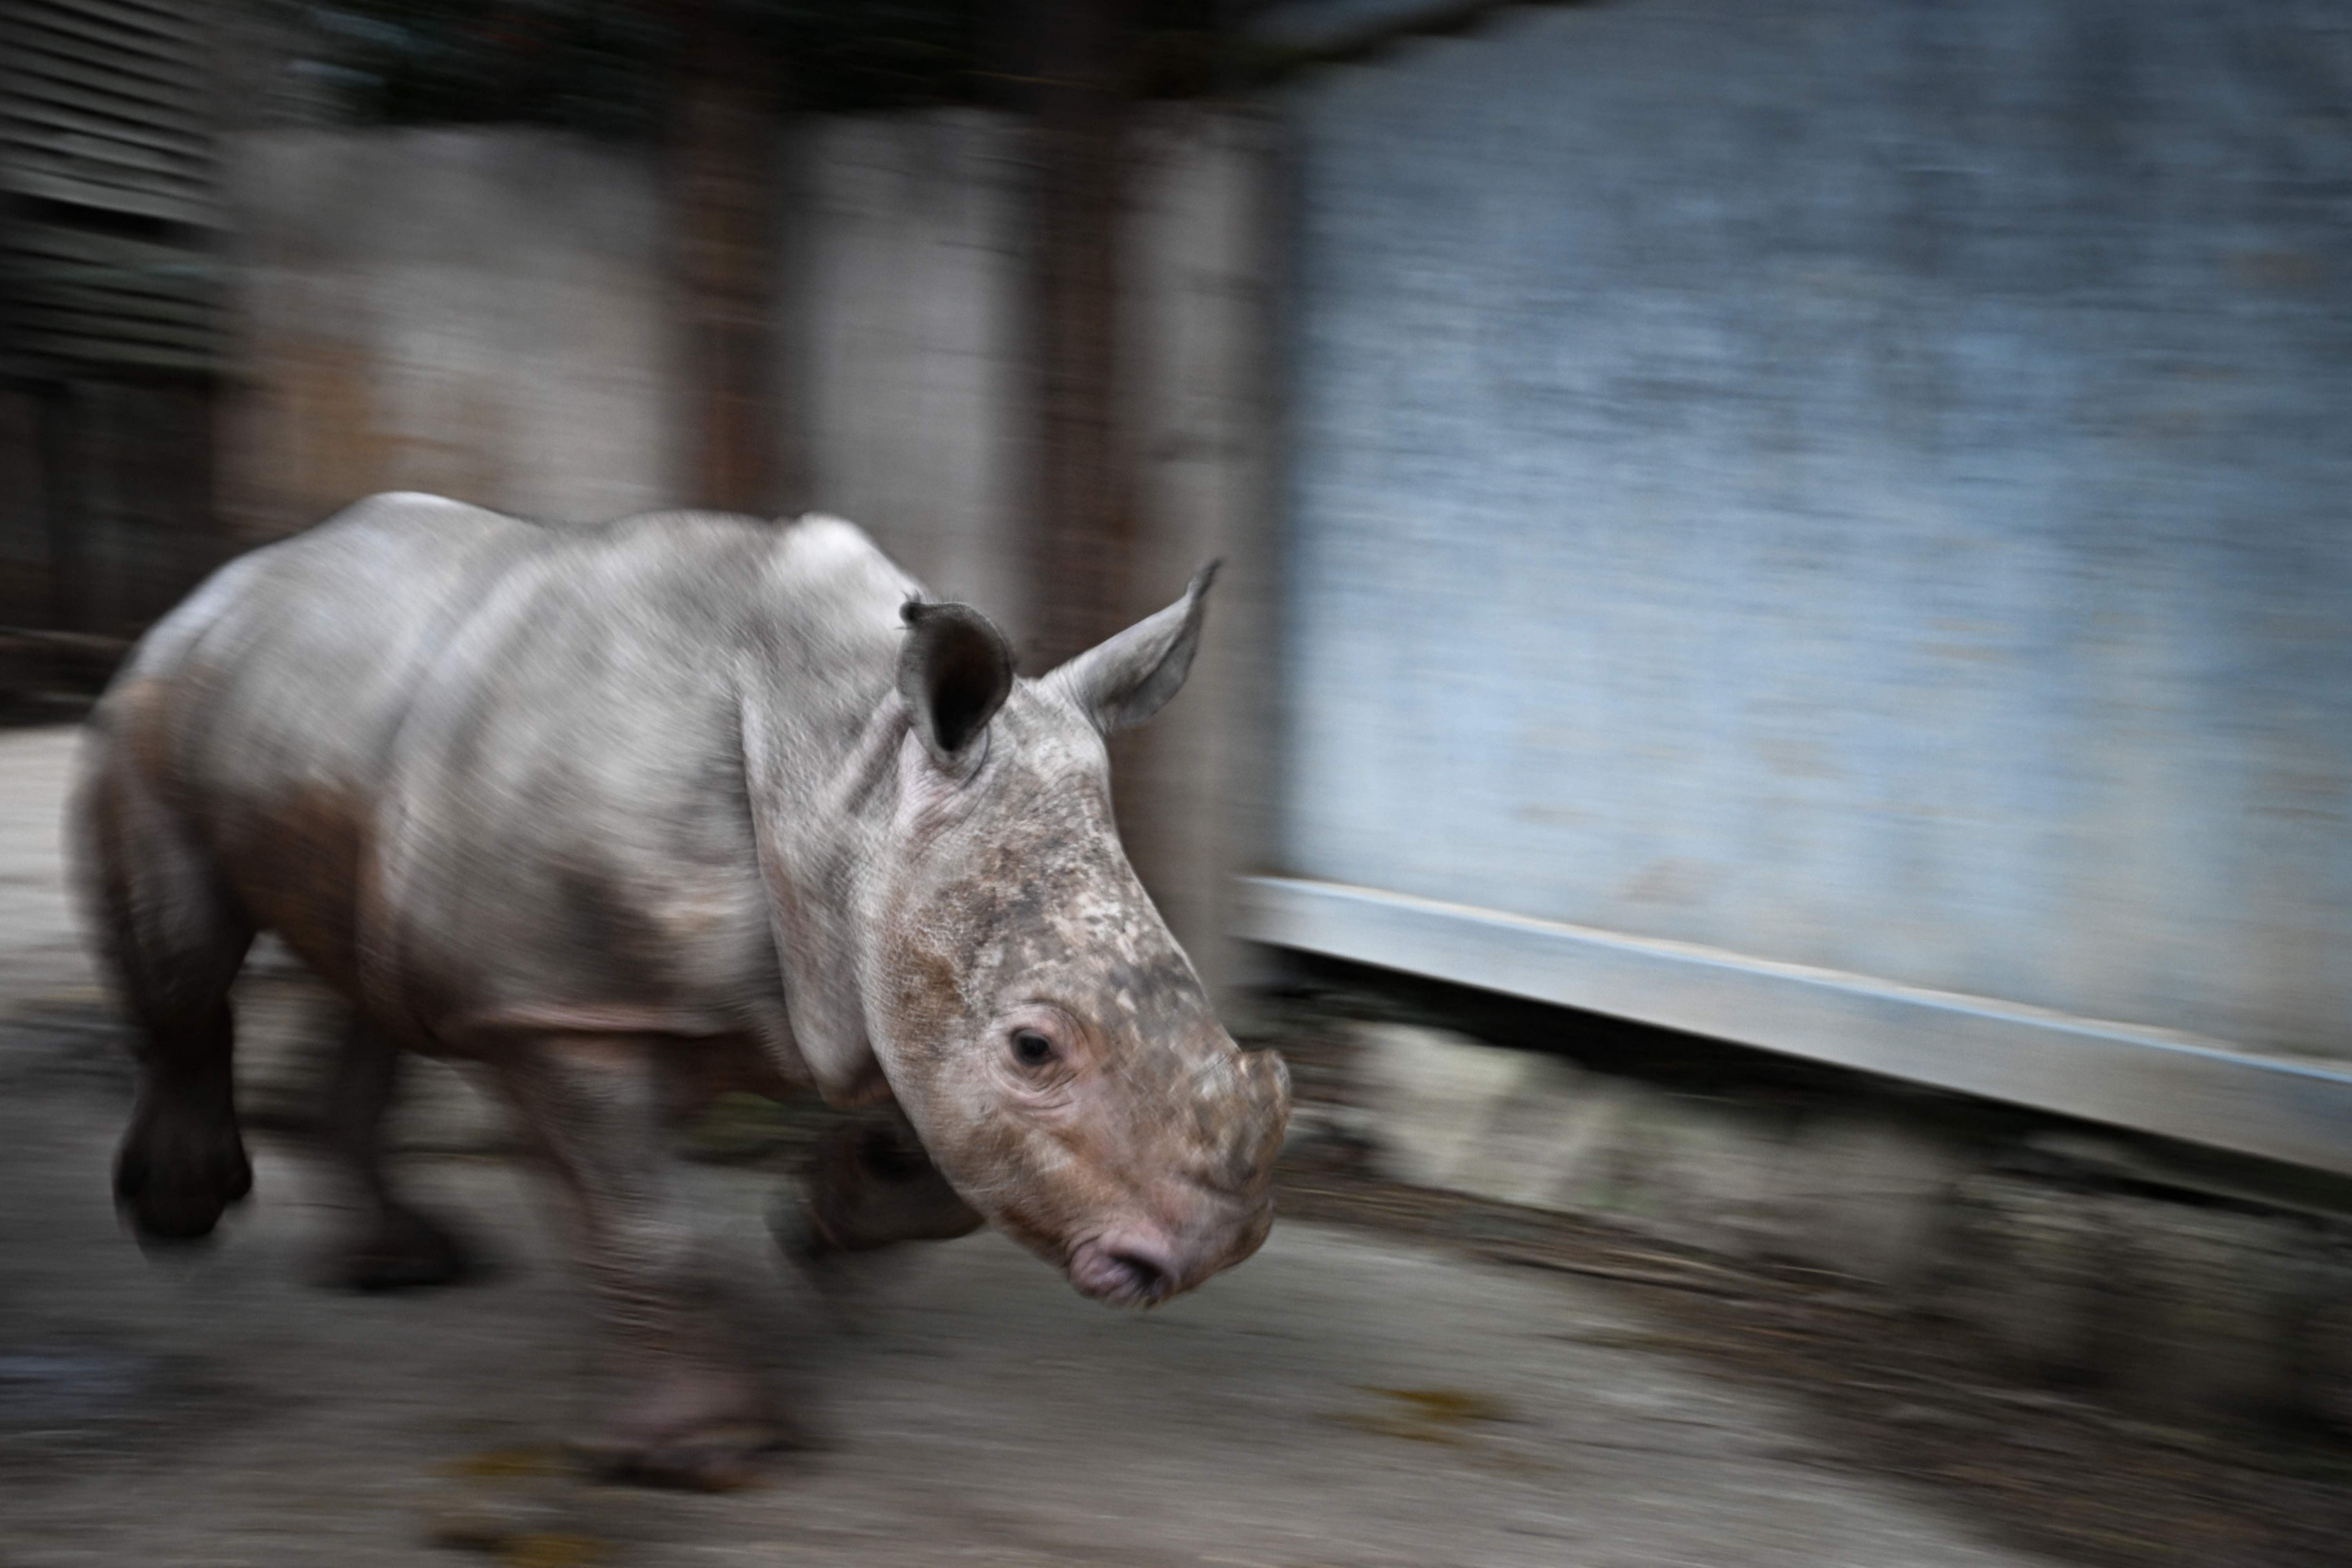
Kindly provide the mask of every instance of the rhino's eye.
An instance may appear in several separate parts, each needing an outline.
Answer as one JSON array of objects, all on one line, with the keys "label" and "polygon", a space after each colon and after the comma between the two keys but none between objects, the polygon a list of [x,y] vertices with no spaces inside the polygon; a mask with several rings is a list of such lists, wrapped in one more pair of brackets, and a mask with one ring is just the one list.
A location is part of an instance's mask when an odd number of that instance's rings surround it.
[{"label": "rhino's eye", "polygon": [[1053,1060],[1055,1053],[1052,1041],[1045,1036],[1034,1030],[1024,1029],[1014,1032],[1012,1041],[1013,1055],[1022,1065],[1032,1068],[1042,1067]]}]

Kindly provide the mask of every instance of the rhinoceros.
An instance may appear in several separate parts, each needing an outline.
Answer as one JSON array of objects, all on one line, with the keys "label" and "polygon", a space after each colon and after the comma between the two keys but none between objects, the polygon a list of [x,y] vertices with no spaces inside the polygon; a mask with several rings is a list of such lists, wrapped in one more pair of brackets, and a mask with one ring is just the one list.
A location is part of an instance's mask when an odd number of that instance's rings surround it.
[{"label": "rhinoceros", "polygon": [[356,1008],[329,1091],[331,1141],[361,1205],[344,1270],[359,1285],[440,1280],[461,1265],[456,1242],[386,1185],[377,1132],[404,1048],[479,1064],[560,1178],[581,1264],[602,1297],[614,1387],[585,1447],[622,1474],[696,1482],[731,1480],[778,1430],[761,1380],[697,1306],[698,1262],[668,1180],[669,1129],[718,1089],[814,1088],[833,1105],[887,1109],[816,1163],[799,1234],[811,1256],[999,1226],[1103,1303],[1152,1305],[1250,1256],[1269,1230],[1269,1177],[1289,1110],[1280,1058],[1238,1048],[1124,857],[1113,823],[1104,736],[1148,719],[1178,690],[1195,655],[1213,566],[1174,604],[1038,679],[1018,678],[1005,637],[976,609],[931,598],[851,523],[816,515],[784,525],[713,513],[651,514],[593,529],[547,527],[432,496],[381,495],[223,568],[142,639],[93,713],[72,832],[94,930],[136,1032],[140,1089],[114,1173],[118,1202],[144,1237],[200,1237],[251,1184],[233,1092],[229,987],[257,932],[272,931]]}]

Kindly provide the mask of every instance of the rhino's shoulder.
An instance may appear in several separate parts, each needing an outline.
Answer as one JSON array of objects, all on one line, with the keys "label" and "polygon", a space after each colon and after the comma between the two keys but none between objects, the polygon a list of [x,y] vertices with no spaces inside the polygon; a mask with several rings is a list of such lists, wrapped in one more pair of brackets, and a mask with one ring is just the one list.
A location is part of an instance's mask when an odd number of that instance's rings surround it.
[{"label": "rhino's shoulder", "polygon": [[546,563],[551,578],[569,581],[583,589],[583,605],[635,620],[643,631],[685,645],[741,636],[804,676],[856,669],[887,678],[901,637],[900,605],[924,590],[861,529],[840,517],[813,513],[782,525],[716,512],[647,513],[572,536]]},{"label": "rhino's shoulder", "polygon": [[900,627],[899,608],[910,596],[923,596],[922,584],[891,560],[862,529],[836,516],[811,513],[786,527],[779,536],[762,586],[769,605],[808,628],[856,645],[877,639],[895,649]]}]

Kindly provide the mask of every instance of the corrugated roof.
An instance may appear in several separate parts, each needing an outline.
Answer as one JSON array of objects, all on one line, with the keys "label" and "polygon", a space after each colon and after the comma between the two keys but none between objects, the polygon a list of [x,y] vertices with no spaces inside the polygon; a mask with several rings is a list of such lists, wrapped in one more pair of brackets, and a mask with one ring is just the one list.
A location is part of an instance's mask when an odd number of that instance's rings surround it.
[{"label": "corrugated roof", "polygon": [[209,253],[223,224],[209,78],[212,62],[206,8],[158,0],[10,0],[0,11],[0,194],[8,200],[7,222],[0,231],[0,290],[5,293],[9,356],[20,363],[207,371],[220,359],[222,278]]}]

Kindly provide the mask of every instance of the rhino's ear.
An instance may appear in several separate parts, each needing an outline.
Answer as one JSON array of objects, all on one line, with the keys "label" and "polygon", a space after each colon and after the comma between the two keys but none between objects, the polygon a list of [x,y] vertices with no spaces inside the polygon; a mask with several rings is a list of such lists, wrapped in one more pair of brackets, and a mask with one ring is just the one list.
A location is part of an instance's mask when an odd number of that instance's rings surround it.
[{"label": "rhino's ear", "polygon": [[1046,684],[1072,698],[1105,735],[1140,724],[1153,717],[1182,687],[1197,650],[1208,591],[1223,563],[1213,559],[1197,573],[1181,600],[1067,661],[1044,678]]},{"label": "rhino's ear", "polygon": [[1012,690],[1014,666],[1012,652],[1003,634],[981,612],[961,604],[908,601],[900,615],[908,629],[898,664],[897,685],[929,754],[943,766],[956,772],[977,757],[989,723]]}]

